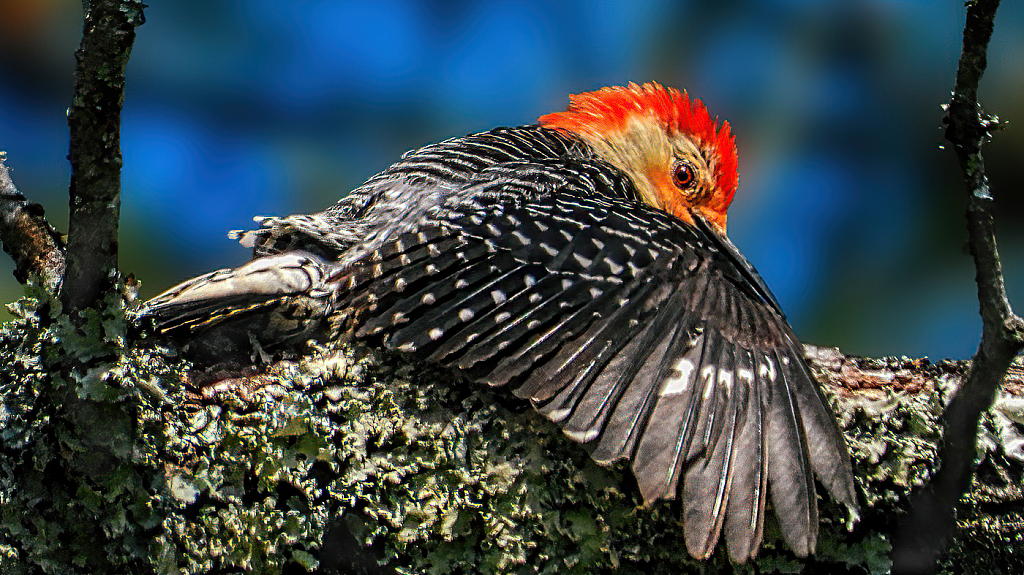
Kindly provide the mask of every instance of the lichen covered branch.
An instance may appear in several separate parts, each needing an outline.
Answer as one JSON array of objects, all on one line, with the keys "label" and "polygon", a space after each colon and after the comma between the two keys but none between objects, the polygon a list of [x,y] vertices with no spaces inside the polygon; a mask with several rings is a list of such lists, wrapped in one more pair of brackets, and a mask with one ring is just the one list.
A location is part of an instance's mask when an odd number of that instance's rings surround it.
[{"label": "lichen covered branch", "polygon": [[988,185],[981,148],[998,124],[998,118],[983,111],[977,99],[978,84],[985,70],[987,46],[991,37],[998,0],[980,0],[969,4],[955,89],[944,119],[946,139],[951,143],[963,172],[968,194],[967,219],[970,251],[974,259],[983,331],[980,345],[964,383],[944,415],[944,438],[939,456],[942,465],[927,488],[915,498],[912,511],[903,524],[894,554],[894,573],[931,573],[937,570],[936,559],[953,530],[956,505],[970,485],[976,450],[976,434],[981,415],[991,404],[1012,360],[1024,347],[1024,322],[1013,313],[1006,295],[997,247],[991,210],[994,201]]},{"label": "lichen covered branch", "polygon": [[0,151],[0,243],[16,263],[15,276],[19,282],[25,283],[31,275],[38,277],[46,289],[52,293],[56,291],[63,275],[65,263],[64,244],[60,235],[46,220],[42,206],[37,203],[28,201],[14,185],[5,162],[5,154]]},{"label": "lichen covered branch", "polygon": [[69,205],[70,209],[66,274],[61,291],[61,300],[67,310],[77,310],[96,306],[106,290],[112,286],[117,267],[118,241],[118,221],[120,210],[120,173],[122,162],[119,131],[126,68],[135,36],[135,28],[144,22],[143,3],[138,0],[90,0],[86,4],[82,43],[76,54],[77,64],[75,93],[69,110],[71,178]]},{"label": "lichen covered branch", "polygon": [[[44,299],[25,299],[17,305],[17,320],[0,327],[0,361],[15,368],[0,374],[0,572],[20,574],[63,573],[438,573],[494,574],[517,573],[706,573],[732,570],[723,548],[707,562],[692,560],[680,545],[683,538],[678,501],[662,501],[645,508],[629,469],[601,467],[553,425],[505,390],[471,384],[453,373],[397,355],[337,342],[238,378],[240,385],[214,397],[198,396],[188,384],[187,365],[165,344],[146,340],[114,357],[102,349],[114,334],[100,321],[83,338],[59,323],[40,322]],[[833,349],[816,349],[809,360],[832,402],[850,445],[863,506],[862,520],[851,528],[844,508],[824,500],[816,557],[803,560],[790,552],[770,519],[756,567],[762,573],[812,571],[880,574],[888,571],[888,536],[911,491],[924,483],[935,468],[942,409],[968,369],[967,362],[850,358]],[[1021,371],[983,426],[986,465],[993,471],[973,487],[975,517],[957,533],[957,552],[944,559],[950,572],[1021,571],[1006,550],[1018,536],[1012,502],[1021,498],[1019,475],[1024,471],[1019,421],[1024,421],[1024,401],[1013,395],[1024,383]],[[46,369],[45,360],[56,340],[68,352],[109,358],[88,373],[64,377]],[[88,409],[63,410],[55,400],[71,393],[87,397]]]}]

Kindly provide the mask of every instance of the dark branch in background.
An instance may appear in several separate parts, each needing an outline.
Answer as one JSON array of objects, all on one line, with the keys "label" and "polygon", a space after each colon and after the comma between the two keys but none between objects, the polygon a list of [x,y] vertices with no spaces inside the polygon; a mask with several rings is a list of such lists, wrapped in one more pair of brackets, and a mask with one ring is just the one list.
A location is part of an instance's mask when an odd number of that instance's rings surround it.
[{"label": "dark branch in background", "polygon": [[30,202],[18,191],[9,175],[4,153],[0,152],[0,225],[0,243],[16,264],[15,276],[20,283],[25,283],[30,275],[35,275],[42,281],[47,290],[54,292],[59,287],[65,266],[64,242],[57,231],[51,227],[45,218],[42,206],[34,202]]},{"label": "dark branch in background", "polygon": [[120,174],[122,163],[119,132],[126,68],[135,36],[135,28],[144,22],[143,3],[137,0],[91,0],[86,2],[82,42],[76,54],[77,61],[75,94],[69,111],[71,179],[69,204],[70,208],[66,273],[61,291],[61,300],[67,310],[92,308],[111,285],[117,269],[118,239],[118,221],[120,209]]},{"label": "dark branch in background", "polygon": [[974,259],[983,327],[982,339],[968,376],[944,415],[943,444],[940,453],[941,467],[925,490],[914,497],[910,515],[903,521],[894,546],[893,572],[902,574],[933,573],[938,569],[937,559],[953,530],[956,505],[969,486],[976,452],[976,436],[981,415],[991,404],[1012,360],[1024,347],[1024,321],[1013,313],[1006,295],[990,209],[993,205],[980,148],[998,125],[998,118],[984,112],[977,100],[978,85],[986,66],[986,53],[999,0],[979,0],[968,5],[963,44],[954,93],[947,108],[945,136],[952,144],[962,170],[969,194],[966,216],[970,251]]}]

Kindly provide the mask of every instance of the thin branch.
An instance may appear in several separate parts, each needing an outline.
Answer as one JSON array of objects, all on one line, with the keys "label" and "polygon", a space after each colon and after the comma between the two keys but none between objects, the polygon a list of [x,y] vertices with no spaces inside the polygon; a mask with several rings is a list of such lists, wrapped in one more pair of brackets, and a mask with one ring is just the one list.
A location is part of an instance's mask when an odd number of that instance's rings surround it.
[{"label": "thin branch", "polygon": [[944,119],[946,138],[952,143],[962,170],[969,195],[966,215],[970,250],[975,262],[981,316],[983,321],[982,339],[965,382],[944,415],[943,443],[940,453],[941,467],[927,488],[914,498],[911,513],[902,524],[896,540],[893,556],[893,573],[934,573],[937,569],[937,559],[954,527],[956,505],[970,485],[976,450],[976,434],[982,412],[990,406],[1012,360],[1024,347],[1024,321],[1013,313],[1006,296],[991,212],[993,201],[985,172],[981,148],[998,124],[998,118],[984,112],[977,100],[978,85],[986,66],[986,53],[999,0],[979,0],[968,5],[963,45],[954,92]]},{"label": "thin branch", "polygon": [[82,43],[76,54],[77,61],[75,94],[69,112],[71,177],[67,264],[67,272],[61,291],[62,303],[70,310],[92,307],[111,284],[117,268],[121,157],[119,132],[126,68],[135,36],[135,28],[144,22],[143,3],[137,0],[88,0],[86,4]]},{"label": "thin branch", "polygon": [[41,205],[29,201],[18,191],[10,177],[5,161],[5,153],[0,151],[0,243],[16,263],[15,276],[19,282],[25,283],[31,275],[37,276],[49,291],[54,292],[58,289],[64,272],[65,262],[64,243],[59,234],[47,221]]}]

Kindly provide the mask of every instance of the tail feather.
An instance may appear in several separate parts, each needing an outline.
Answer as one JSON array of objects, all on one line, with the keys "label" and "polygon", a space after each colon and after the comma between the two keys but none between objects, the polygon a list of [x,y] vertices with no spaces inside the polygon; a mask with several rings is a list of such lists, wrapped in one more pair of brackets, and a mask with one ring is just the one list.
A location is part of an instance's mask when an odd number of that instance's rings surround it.
[{"label": "tail feather", "polygon": [[181,328],[195,328],[220,322],[230,316],[248,313],[273,306],[284,298],[301,297],[326,300],[331,290],[327,281],[336,266],[311,253],[294,251],[252,261],[238,268],[221,270],[198,277],[178,285],[146,302],[135,314],[139,317],[151,317],[162,332]]}]

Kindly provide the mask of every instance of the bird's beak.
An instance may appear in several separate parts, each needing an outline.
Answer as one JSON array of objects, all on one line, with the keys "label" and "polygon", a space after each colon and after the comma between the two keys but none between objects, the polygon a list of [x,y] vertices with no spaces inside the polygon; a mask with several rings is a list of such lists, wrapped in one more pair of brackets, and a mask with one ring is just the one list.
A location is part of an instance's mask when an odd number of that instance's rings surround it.
[{"label": "bird's beak", "polygon": [[746,277],[748,284],[752,286],[761,298],[774,308],[781,317],[785,318],[785,315],[776,299],[756,270],[746,259],[726,235],[724,230],[725,224],[724,214],[721,216],[721,225],[704,216],[695,209],[692,215],[696,228],[705,234],[708,240],[716,244],[720,249]]},{"label": "bird's beak", "polygon": [[714,228],[716,232],[722,236],[727,236],[727,214],[703,207],[697,207],[692,210]]}]

